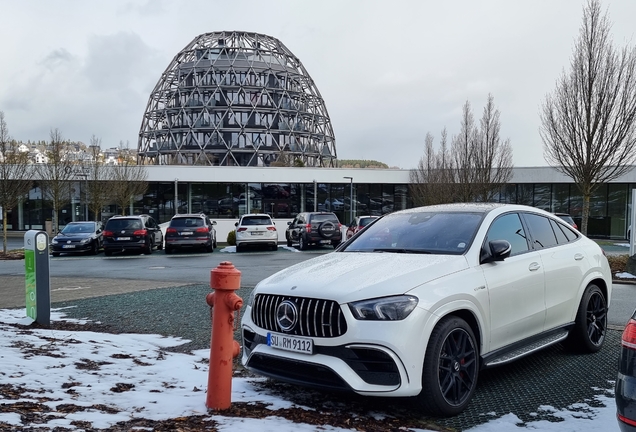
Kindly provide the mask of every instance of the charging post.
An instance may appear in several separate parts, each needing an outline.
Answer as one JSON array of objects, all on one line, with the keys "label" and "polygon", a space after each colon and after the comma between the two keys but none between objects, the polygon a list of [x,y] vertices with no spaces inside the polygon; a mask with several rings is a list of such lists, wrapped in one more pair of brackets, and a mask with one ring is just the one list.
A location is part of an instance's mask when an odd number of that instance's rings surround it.
[{"label": "charging post", "polygon": [[38,230],[30,230],[25,233],[24,240],[25,266],[26,306],[26,310],[27,316],[44,327],[50,327],[50,283],[49,260],[49,245],[48,236],[46,232]]}]

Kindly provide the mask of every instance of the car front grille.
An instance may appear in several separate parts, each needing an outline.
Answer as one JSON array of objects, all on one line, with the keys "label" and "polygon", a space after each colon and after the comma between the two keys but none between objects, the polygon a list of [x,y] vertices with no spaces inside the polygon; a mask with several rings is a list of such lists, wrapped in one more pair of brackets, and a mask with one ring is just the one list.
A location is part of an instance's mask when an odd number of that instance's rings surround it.
[{"label": "car front grille", "polygon": [[[341,336],[346,333],[347,329],[346,321],[339,304],[330,300],[263,294],[259,294],[255,297],[252,309],[252,319],[257,326],[266,330],[301,336],[332,338]],[[294,304],[297,310],[295,325],[287,331],[283,330],[277,320],[277,309],[283,301],[288,301]]]}]

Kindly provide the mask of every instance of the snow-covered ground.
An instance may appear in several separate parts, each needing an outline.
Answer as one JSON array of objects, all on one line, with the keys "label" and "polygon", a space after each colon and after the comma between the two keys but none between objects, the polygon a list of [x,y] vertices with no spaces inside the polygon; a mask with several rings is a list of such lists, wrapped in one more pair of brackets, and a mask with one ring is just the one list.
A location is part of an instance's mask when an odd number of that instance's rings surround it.
[{"label": "snow-covered ground", "polygon": [[[3,388],[20,389],[18,398],[0,398],[0,403],[5,408],[0,414],[0,424],[18,429],[36,424],[32,423],[23,424],[19,414],[7,408],[13,404],[40,403],[50,407],[51,411],[39,429],[43,431],[57,427],[82,430],[71,423],[88,422],[95,428],[107,428],[119,422],[140,418],[158,420],[208,414],[205,405],[205,391],[207,387],[209,350],[202,350],[189,354],[167,352],[161,348],[183,344],[185,340],[157,335],[99,333],[86,331],[65,331],[16,327],[8,324],[31,324],[23,310],[0,310],[0,384]],[[585,404],[575,404],[567,410],[560,411],[548,406],[537,407],[537,413],[548,412],[564,421],[556,423],[538,421],[523,424],[513,412],[471,429],[474,432],[493,432],[517,430],[591,432],[617,431],[614,399],[603,395],[605,389],[599,389],[597,399],[604,407],[595,407]],[[294,432],[315,431],[317,425],[293,422],[277,415],[277,410],[292,408],[306,409],[269,392],[265,387],[258,385],[263,379],[234,377],[232,384],[232,402],[261,403],[269,407],[272,416],[256,419],[209,414],[220,430]],[[51,316],[52,321],[61,320],[80,322],[64,318],[63,310],[53,310]],[[351,431],[359,429],[346,429],[320,425],[320,431]],[[53,409],[66,404],[87,408],[81,410]]]}]

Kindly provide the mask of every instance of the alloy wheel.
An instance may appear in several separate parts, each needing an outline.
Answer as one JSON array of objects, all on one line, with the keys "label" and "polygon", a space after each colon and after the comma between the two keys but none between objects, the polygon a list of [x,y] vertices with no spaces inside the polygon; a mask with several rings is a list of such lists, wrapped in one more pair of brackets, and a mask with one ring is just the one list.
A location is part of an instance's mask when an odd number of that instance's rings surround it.
[{"label": "alloy wheel", "polygon": [[438,380],[439,388],[445,400],[451,405],[457,406],[465,402],[470,396],[474,387],[477,374],[476,350],[472,339],[468,333],[462,328],[456,328],[448,334],[443,344],[439,357],[439,376]]},{"label": "alloy wheel", "polygon": [[589,298],[586,311],[586,320],[588,336],[591,343],[598,346],[603,343],[606,331],[607,317],[607,310],[603,296],[598,292],[594,292]]}]

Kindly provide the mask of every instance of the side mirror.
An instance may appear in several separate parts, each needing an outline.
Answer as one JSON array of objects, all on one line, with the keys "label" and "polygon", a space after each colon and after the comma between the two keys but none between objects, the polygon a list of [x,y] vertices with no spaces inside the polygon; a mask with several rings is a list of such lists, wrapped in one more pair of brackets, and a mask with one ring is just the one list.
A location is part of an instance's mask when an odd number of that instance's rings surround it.
[{"label": "side mirror", "polygon": [[292,223],[293,222],[289,221],[288,220],[287,225],[291,225]]},{"label": "side mirror", "polygon": [[238,222],[235,222],[235,226],[238,227]]},{"label": "side mirror", "polygon": [[212,225],[217,225],[217,222],[216,221],[212,221]]},{"label": "side mirror", "polygon": [[502,261],[509,257],[511,253],[511,245],[508,241],[504,240],[492,240],[483,248],[481,252],[480,261],[482,264],[491,262]]}]

